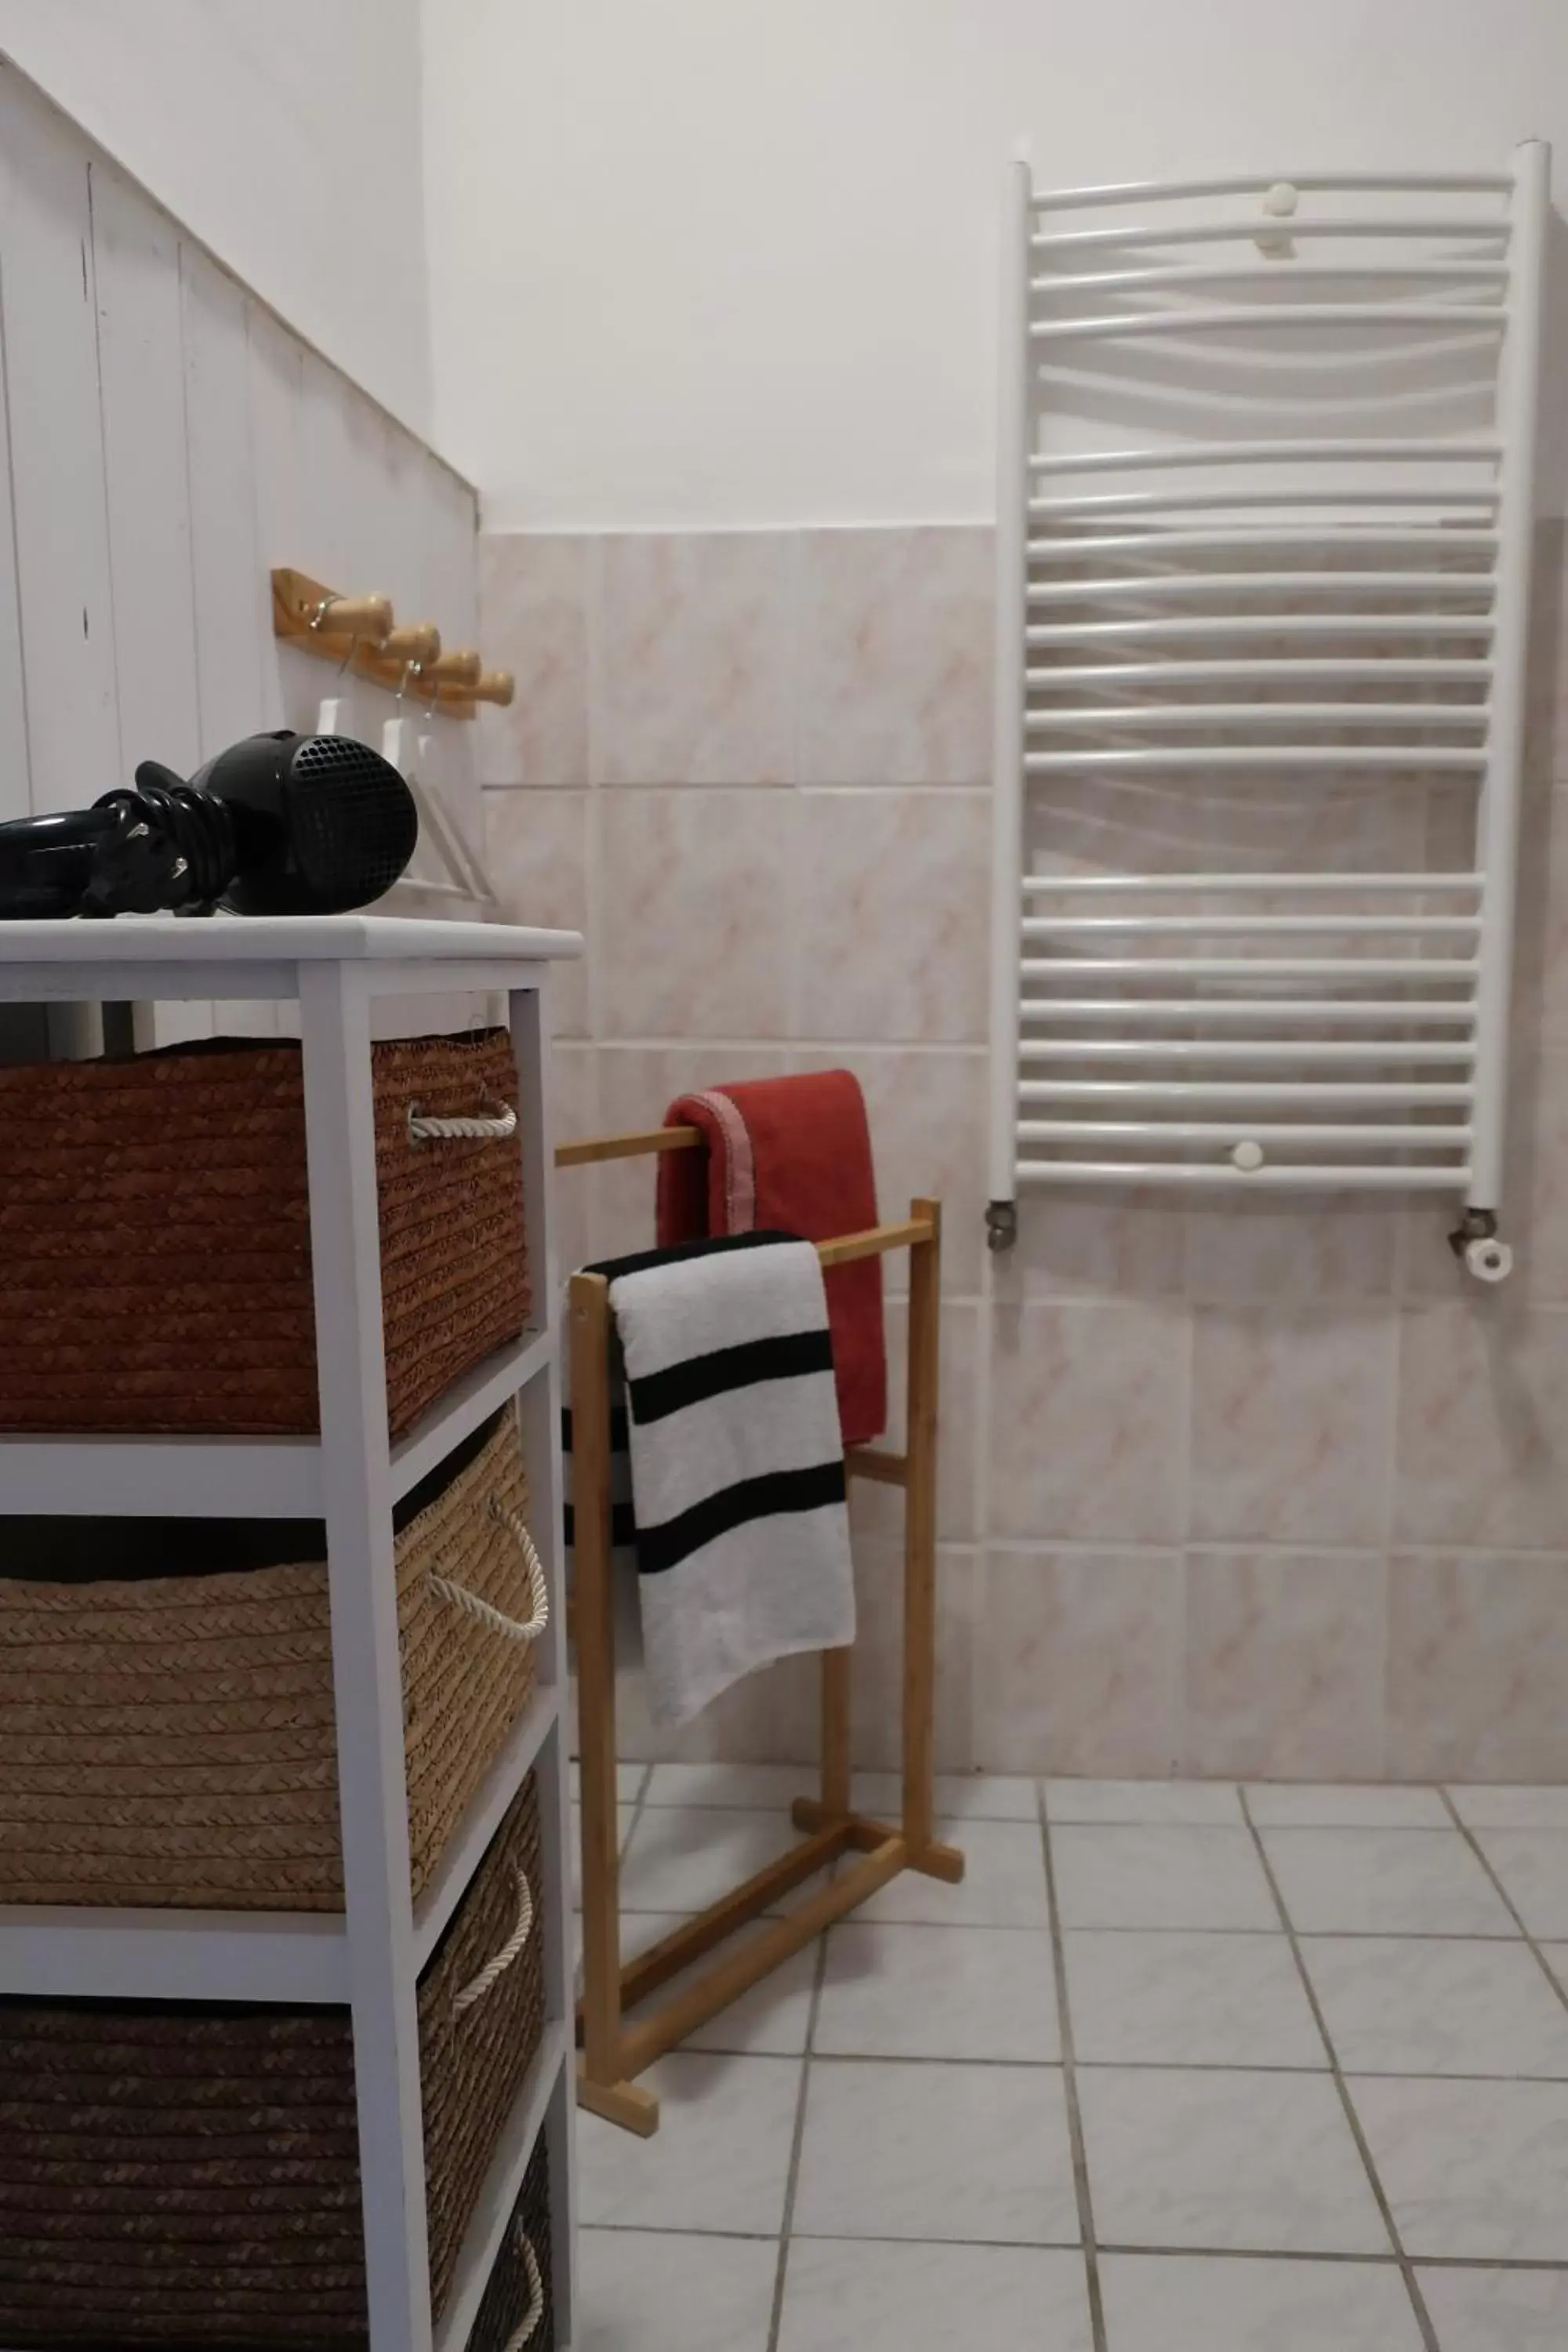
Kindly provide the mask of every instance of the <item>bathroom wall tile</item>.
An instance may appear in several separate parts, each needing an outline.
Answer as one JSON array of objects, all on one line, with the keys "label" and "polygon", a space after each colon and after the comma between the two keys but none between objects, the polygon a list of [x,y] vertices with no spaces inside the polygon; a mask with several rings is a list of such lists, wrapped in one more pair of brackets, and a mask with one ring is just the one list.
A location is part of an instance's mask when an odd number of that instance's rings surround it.
[{"label": "bathroom wall tile", "polygon": [[[488,790],[483,794],[485,866],[505,922],[587,932],[588,796],[582,792]],[[552,1015],[556,1035],[584,1036],[588,1029],[588,963],[586,954],[574,962],[561,962],[551,969]]]},{"label": "bathroom wall tile", "polygon": [[1389,1568],[1387,1769],[1396,1778],[1490,1780],[1568,1779],[1568,1713],[1562,1696],[1568,1687],[1568,1556],[1558,1554],[1395,1552]]},{"label": "bathroom wall tile", "polygon": [[517,687],[510,708],[480,705],[475,723],[479,773],[485,782],[503,784],[584,785],[589,780],[588,603],[591,542],[582,538],[528,534],[481,534],[478,542],[480,640],[489,667],[512,670]]},{"label": "bathroom wall tile", "polygon": [[990,1534],[996,1537],[1117,1543],[1179,1541],[1184,1530],[1188,1335],[1184,1310],[1132,1301],[1032,1304],[994,1309],[991,1403]]},{"label": "bathroom wall tile", "polygon": [[1516,1251],[1515,1279],[1532,1304],[1568,1303],[1568,1048],[1544,1048],[1533,1060],[1527,1086],[1515,1082],[1502,1231]]},{"label": "bathroom wall tile", "polygon": [[795,639],[793,544],[788,534],[739,533],[612,536],[603,541],[601,673],[603,781],[612,784],[781,784],[795,780]]},{"label": "bathroom wall tile", "polygon": [[1267,1306],[1196,1308],[1194,1313],[1192,1424],[1192,1532],[1198,1539],[1371,1545],[1384,1539],[1393,1364],[1392,1312],[1353,1304],[1329,1306],[1283,1301]]},{"label": "bathroom wall tile", "polygon": [[[593,1048],[574,1043],[556,1043],[552,1053],[552,1129],[557,1141],[586,1137],[599,1131],[597,1074]],[[561,1277],[585,1262],[590,1251],[594,1208],[592,1190],[595,1170],[557,1171],[552,1193],[557,1271]]]},{"label": "bathroom wall tile", "polygon": [[1165,1775],[1177,1769],[1181,1759],[1183,1577],[1181,1556],[1173,1551],[1016,1550],[992,1547],[985,1553],[974,1623],[974,1761],[981,1769],[1030,1773]]},{"label": "bathroom wall tile", "polygon": [[1185,1769],[1198,1773],[1305,1779],[1332,1773],[1376,1776],[1383,1768],[1384,1571],[1382,1555],[1348,1553],[1193,1551],[1186,1559]]},{"label": "bathroom wall tile", "polygon": [[1394,1285],[1400,1213],[1396,1195],[1367,1204],[1354,1197],[1285,1201],[1277,1195],[1266,1198],[1199,1200],[1185,1214],[1186,1280],[1191,1297],[1204,1300],[1363,1298],[1389,1294]]},{"label": "bathroom wall tile", "polygon": [[[982,1043],[985,1039],[989,907],[989,808],[984,796],[963,793],[824,792],[800,795],[796,1034],[814,1040]],[[781,868],[770,860],[762,875],[775,907]]]},{"label": "bathroom wall tile", "polygon": [[1006,1301],[1051,1297],[1169,1297],[1184,1291],[1184,1214],[1179,1200],[1152,1189],[1030,1186],[1017,1202],[1017,1239],[1014,1248],[993,1260],[993,1275],[997,1298]]},{"label": "bathroom wall tile", "polygon": [[938,526],[906,529],[826,530],[804,533],[801,543],[802,782],[828,785],[978,784],[989,774],[993,647],[993,532],[986,527]]},{"label": "bathroom wall tile", "polygon": [[[977,1304],[948,1305],[942,1314],[939,1352],[938,1532],[942,1540],[973,1542],[978,1532],[977,1477],[978,1359],[982,1311]],[[885,1308],[889,1373],[889,1419],[883,1446],[902,1451],[907,1427],[905,1377],[908,1315],[906,1303],[894,1299]],[[900,1539],[904,1514],[902,1495],[898,1488],[852,1479],[850,1489],[853,1525],[871,1538]]]},{"label": "bathroom wall tile", "polygon": [[797,803],[789,793],[607,791],[597,796],[601,831],[599,905],[600,1034],[613,1039],[784,1038],[789,1029],[790,875]]},{"label": "bathroom wall tile", "polygon": [[[900,1766],[903,1655],[903,1570],[901,1544],[858,1538],[854,1546],[858,1616],[852,1685],[852,1750],[855,1766],[877,1771]],[[979,1573],[978,1556],[973,1549],[943,1544],[938,1550],[936,1664],[934,1714],[935,1760],[940,1771],[966,1771],[976,1763],[972,1707],[973,1653]]]},{"label": "bathroom wall tile", "polygon": [[1563,1544],[1568,1521],[1568,1315],[1552,1309],[1533,1310],[1516,1296],[1490,1292],[1405,1310],[1401,1335],[1394,1536],[1414,1545],[1553,1549]]},{"label": "bathroom wall tile", "polygon": [[[912,1197],[934,1197],[942,1203],[942,1286],[947,1297],[978,1297],[985,1253],[984,1142],[986,1114],[986,1058],[983,1048],[908,1049],[858,1046],[798,1050],[793,1066],[801,1071],[843,1066],[854,1071],[865,1093],[881,1216],[902,1218]],[[908,1286],[908,1255],[900,1251],[882,1260],[888,1294],[901,1294]]]}]

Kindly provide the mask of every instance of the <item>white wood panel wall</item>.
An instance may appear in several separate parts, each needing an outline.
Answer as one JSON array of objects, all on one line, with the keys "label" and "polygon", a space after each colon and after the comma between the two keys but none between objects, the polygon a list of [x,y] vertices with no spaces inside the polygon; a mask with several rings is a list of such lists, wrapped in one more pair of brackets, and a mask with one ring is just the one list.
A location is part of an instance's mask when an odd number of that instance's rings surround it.
[{"label": "white wood panel wall", "polygon": [[[289,563],[342,590],[386,592],[404,620],[434,619],[449,646],[474,641],[476,509],[473,490],[282,324],[10,68],[0,62],[0,818],[86,804],[152,756],[184,773],[240,735],[273,725],[314,728],[322,697],[342,690],[331,670],[279,645],[271,634],[269,569]],[[444,719],[435,724],[440,775],[474,829],[479,806],[469,726]],[[378,748],[393,696],[349,679],[339,723]],[[159,1008],[158,1039],[211,1032],[210,1007]],[[272,1008],[226,1008],[223,1028],[272,1028]]]}]

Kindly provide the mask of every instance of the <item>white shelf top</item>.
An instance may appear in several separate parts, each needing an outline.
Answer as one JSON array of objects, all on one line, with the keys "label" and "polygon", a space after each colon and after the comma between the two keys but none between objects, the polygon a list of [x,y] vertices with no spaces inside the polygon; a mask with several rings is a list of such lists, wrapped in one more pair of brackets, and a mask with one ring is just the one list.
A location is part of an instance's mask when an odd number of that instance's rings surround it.
[{"label": "white shelf top", "polygon": [[[5,1511],[16,1515],[246,1518],[321,1518],[325,1512],[321,1442],[317,1436],[237,1436],[0,1432],[0,1495]],[[554,1333],[549,1329],[526,1332],[461,1374],[392,1450],[392,1494],[398,1501],[500,1406],[546,1368],[554,1351]]]},{"label": "white shelf top", "polygon": [[296,961],[482,961],[534,963],[576,959],[584,951],[581,933],[479,922],[359,914],[328,917],[244,917],[217,914],[206,919],[162,915],[0,922],[0,962],[90,966],[180,961],[199,964]]}]

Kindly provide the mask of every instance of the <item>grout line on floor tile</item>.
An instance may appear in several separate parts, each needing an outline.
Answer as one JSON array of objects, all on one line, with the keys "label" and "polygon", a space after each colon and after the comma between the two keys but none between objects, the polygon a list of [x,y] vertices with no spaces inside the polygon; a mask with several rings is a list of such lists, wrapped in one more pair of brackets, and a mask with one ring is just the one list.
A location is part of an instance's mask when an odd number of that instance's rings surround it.
[{"label": "grout line on floor tile", "polygon": [[1093,2352],[1109,2352],[1085,2141],[1077,2088],[1068,1979],[1055,1877],[1050,1828],[1043,1781],[1037,1784],[1037,1801],[1047,1893],[1065,2104],[1084,2263]]},{"label": "grout line on floor tile", "polygon": [[1281,1890],[1243,1787],[1238,1792],[1242,1813],[1283,1927],[1310,2010],[1323,2043],[1335,2089],[1400,2268],[1426,2352],[1442,2352],[1411,2260],[1406,2252],[1343,2074]]},{"label": "grout line on floor tile", "polygon": [[1479,1843],[1477,1835],[1458,1813],[1447,1786],[1439,1786],[1437,1794],[1450,1814],[1455,1824],[1517,1926],[1520,1933],[1561,2005],[1568,2010],[1568,1995],[1555,1975],[1502,1881]]},{"label": "grout line on floor tile", "polygon": [[795,2206],[797,2192],[814,2042],[826,1973],[828,1934],[825,1932],[817,1937],[812,1986],[801,2063],[801,2074],[783,2212],[766,2352],[776,2352],[781,2326]]}]

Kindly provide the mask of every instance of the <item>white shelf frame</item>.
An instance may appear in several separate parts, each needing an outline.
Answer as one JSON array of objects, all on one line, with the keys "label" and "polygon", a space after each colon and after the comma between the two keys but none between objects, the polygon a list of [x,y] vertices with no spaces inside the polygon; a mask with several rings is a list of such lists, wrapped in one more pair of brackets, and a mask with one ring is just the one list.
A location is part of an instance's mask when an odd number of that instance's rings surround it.
[{"label": "white shelf frame", "polygon": [[[0,1994],[345,2002],[353,2015],[372,2352],[461,2352],[541,2130],[549,2140],[555,2346],[570,2352],[575,2307],[574,2037],[563,1695],[566,1687],[559,1431],[558,1298],[552,1214],[546,985],[550,961],[581,953],[576,934],[356,916],[321,921],[149,919],[0,926],[0,1002],[297,1001],[300,1014],[321,1425],[319,1440],[11,1436],[0,1442],[0,1496],[6,1512],[319,1517],[326,1523],[345,1882],[343,1915],[0,1908]],[[387,1434],[370,1049],[374,1000],[462,992],[505,994],[519,1073],[526,1226],[537,1327],[472,1370],[395,1448]],[[551,1625],[537,1652],[534,1696],[478,1791],[417,1911],[411,1895],[392,1506],[510,1398],[516,1398],[531,1497],[531,1525],[551,1584]],[[538,1771],[543,1822],[546,2028],[541,2050],[498,2147],[438,2329],[432,2325],[416,2002],[416,1980],[525,1773]]]}]

